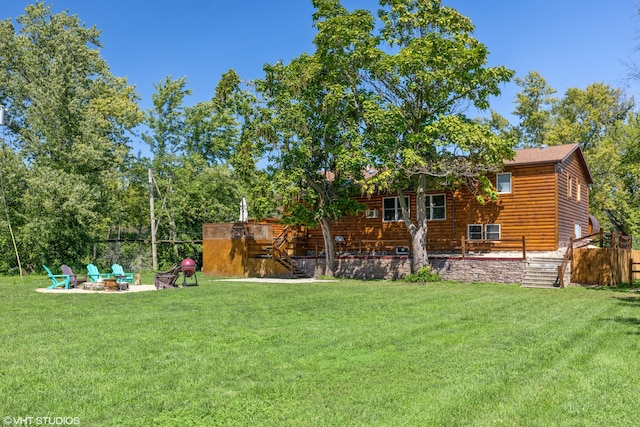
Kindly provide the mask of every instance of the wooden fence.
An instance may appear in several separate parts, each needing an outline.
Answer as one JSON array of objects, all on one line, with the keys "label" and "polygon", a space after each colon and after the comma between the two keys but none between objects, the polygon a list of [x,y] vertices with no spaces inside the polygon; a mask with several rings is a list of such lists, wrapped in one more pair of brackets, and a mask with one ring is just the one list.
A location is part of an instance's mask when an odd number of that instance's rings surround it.
[{"label": "wooden fence", "polygon": [[630,287],[634,287],[634,280],[640,279],[640,251],[633,251],[636,252],[636,256],[632,256],[629,261],[629,283]]},{"label": "wooden fence", "polygon": [[640,269],[640,250],[623,249],[613,248],[585,248],[573,249],[573,253],[571,267],[571,282],[580,284],[593,285],[613,286],[636,279],[640,278],[639,272],[633,270]]}]

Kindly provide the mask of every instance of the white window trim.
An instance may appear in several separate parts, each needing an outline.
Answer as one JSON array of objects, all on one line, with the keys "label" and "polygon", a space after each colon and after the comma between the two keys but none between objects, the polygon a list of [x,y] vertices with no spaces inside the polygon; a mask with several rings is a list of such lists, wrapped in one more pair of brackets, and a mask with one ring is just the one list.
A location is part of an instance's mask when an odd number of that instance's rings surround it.
[{"label": "white window trim", "polygon": [[[399,202],[399,196],[395,196],[391,197],[387,197],[383,198],[382,203],[382,222],[399,222],[404,220],[401,216],[402,210],[401,206]],[[395,219],[391,220],[385,218],[385,200],[389,199],[395,199]],[[408,212],[409,217],[410,215],[410,199],[408,196],[404,196],[407,202]]]},{"label": "white window trim", "polygon": [[[447,203],[446,194],[444,193],[441,193],[437,194],[430,194],[426,195],[427,200],[427,205],[426,207],[428,211],[428,220],[433,221],[443,221],[447,219],[447,208],[446,210]],[[442,206],[444,209],[444,217],[442,218],[433,218],[433,214],[432,197],[435,196],[443,196],[444,198],[444,205]]]},{"label": "white window trim", "polygon": [[[485,240],[497,241],[501,240],[501,224],[485,224],[484,227],[484,236]],[[490,226],[497,226],[498,228],[498,237],[497,239],[489,238],[488,235],[487,228]]]},{"label": "white window trim", "polygon": [[[496,174],[496,190],[497,188],[499,194],[509,194],[513,192],[513,184],[512,173],[510,172],[503,172],[505,173],[500,173]],[[501,175],[508,175],[509,177],[509,191],[499,191],[498,180]]]},{"label": "white window trim", "polygon": [[[502,229],[501,224],[467,224],[467,240],[486,240],[497,241],[501,240],[502,236]],[[488,226],[498,226],[498,239],[489,238],[487,234],[487,230]],[[470,231],[471,227],[479,227],[479,231],[474,232],[475,235],[479,233],[480,237],[478,238],[474,238],[470,237],[472,232]]]},{"label": "white window trim", "polygon": [[[467,227],[467,239],[470,240],[482,240],[483,235],[484,231],[484,228],[482,224],[468,224]],[[479,239],[470,237],[471,235],[470,228],[473,227],[480,227],[480,237]]]}]

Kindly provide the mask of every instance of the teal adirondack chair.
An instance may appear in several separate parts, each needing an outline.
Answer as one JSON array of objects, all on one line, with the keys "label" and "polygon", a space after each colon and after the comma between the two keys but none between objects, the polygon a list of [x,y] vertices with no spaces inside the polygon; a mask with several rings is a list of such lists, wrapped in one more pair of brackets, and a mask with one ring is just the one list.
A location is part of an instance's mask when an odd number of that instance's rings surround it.
[{"label": "teal adirondack chair", "polygon": [[49,268],[45,264],[43,266],[48,276],[52,283],[52,285],[48,286],[47,289],[52,289],[63,286],[67,289],[71,288],[70,287],[70,276],[65,274],[61,275],[54,275]]},{"label": "teal adirondack chair", "polygon": [[100,273],[97,267],[93,264],[88,264],[87,267],[87,275],[90,281],[93,282],[97,282],[101,279],[107,279],[111,277],[111,274],[105,273],[104,274]]},{"label": "teal adirondack chair", "polygon": [[130,273],[125,272],[122,266],[118,264],[113,264],[111,268],[112,268],[112,276],[118,279],[123,278],[127,283],[132,284],[134,279],[134,273],[130,272]]}]

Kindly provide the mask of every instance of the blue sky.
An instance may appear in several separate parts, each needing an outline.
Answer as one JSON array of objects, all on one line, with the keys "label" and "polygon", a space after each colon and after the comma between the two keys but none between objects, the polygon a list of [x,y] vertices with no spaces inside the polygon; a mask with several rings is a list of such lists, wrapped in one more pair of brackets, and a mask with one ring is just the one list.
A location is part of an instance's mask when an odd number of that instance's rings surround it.
[{"label": "blue sky", "polygon": [[[170,75],[175,78],[186,76],[194,95],[186,100],[187,106],[210,98],[221,74],[233,67],[244,79],[262,78],[262,65],[280,60],[286,62],[302,53],[313,51],[312,5],[310,0],[127,0],[52,0],[54,13],[65,10],[77,15],[89,26],[94,25],[102,31],[103,55],[115,75],[127,77],[142,96],[141,107],[150,108],[153,85]],[[640,42],[637,38],[640,21],[636,14],[638,2],[630,0],[443,0],[443,4],[457,9],[472,20],[476,27],[476,37],[490,49],[489,65],[505,65],[515,70],[518,77],[524,77],[528,71],[539,71],[560,96],[570,87],[585,88],[589,83],[602,82],[625,89],[629,95],[634,95],[638,87],[626,78],[629,70],[625,63],[640,57],[634,50]],[[513,100],[519,89],[514,83],[505,85],[502,96],[492,101],[492,108],[507,117],[514,110]],[[25,6],[34,2],[25,0],[1,0],[0,19],[14,18],[24,13]],[[376,0],[342,0],[347,9],[362,8],[377,10]]]}]

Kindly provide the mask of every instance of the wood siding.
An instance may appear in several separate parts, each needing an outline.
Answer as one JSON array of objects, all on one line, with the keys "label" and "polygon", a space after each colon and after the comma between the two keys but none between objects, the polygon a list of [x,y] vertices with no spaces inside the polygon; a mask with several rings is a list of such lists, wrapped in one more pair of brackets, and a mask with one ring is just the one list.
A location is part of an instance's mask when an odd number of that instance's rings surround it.
[{"label": "wood siding", "polygon": [[[450,248],[454,242],[459,246],[462,236],[467,237],[467,225],[472,224],[500,224],[501,240],[510,241],[520,239],[525,236],[527,250],[542,251],[553,251],[565,246],[574,233],[575,224],[580,224],[583,236],[588,230],[588,184],[584,166],[574,153],[562,163],[547,163],[506,166],[504,172],[511,173],[511,193],[499,194],[498,200],[480,204],[474,195],[465,190],[449,191],[434,191],[429,194],[446,194],[446,218],[442,220],[429,220],[428,225],[428,246],[430,250]],[[364,213],[339,220],[333,225],[333,236],[343,236],[352,248],[361,240],[409,241],[410,236],[403,221],[383,221],[383,198],[395,196],[391,194],[378,194],[366,197],[362,196],[354,198],[365,205],[367,210],[377,210],[378,218],[366,218]],[[308,230],[310,239],[308,249],[313,250],[314,240],[322,241],[322,235],[319,229]],[[416,202],[416,193],[408,193],[411,219],[415,222]],[[568,186],[567,173],[572,177],[572,194],[567,196]],[[579,202],[577,198],[578,182],[581,192]],[[489,176],[495,186],[496,176]]]},{"label": "wood siding", "polygon": [[[588,207],[589,199],[587,178],[584,169],[575,154],[557,166],[559,186],[558,191],[558,199],[559,203],[558,212],[558,240],[561,246],[566,246],[571,238],[575,236],[575,224],[580,225],[582,237],[587,235],[589,230],[589,212]],[[578,197],[578,191],[581,193]]]}]

